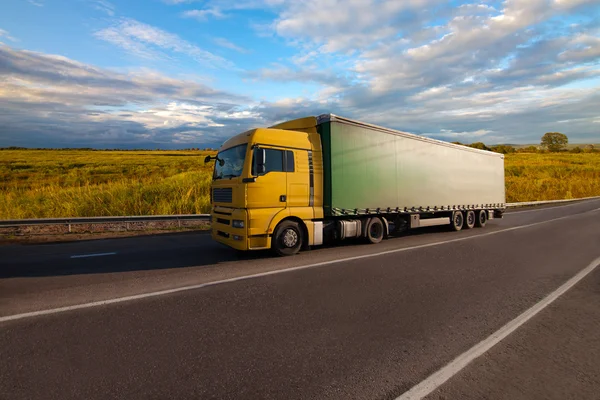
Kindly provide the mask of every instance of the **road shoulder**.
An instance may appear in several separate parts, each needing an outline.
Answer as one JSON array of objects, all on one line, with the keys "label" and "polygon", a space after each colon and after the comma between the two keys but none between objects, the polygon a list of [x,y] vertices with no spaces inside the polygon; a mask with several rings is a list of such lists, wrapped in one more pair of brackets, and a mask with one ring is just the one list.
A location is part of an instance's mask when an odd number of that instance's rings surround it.
[{"label": "road shoulder", "polygon": [[507,338],[471,364],[427,397],[431,400],[462,399],[571,399],[576,392],[576,399],[596,399],[600,390],[600,293],[600,269],[596,269],[574,287]]}]

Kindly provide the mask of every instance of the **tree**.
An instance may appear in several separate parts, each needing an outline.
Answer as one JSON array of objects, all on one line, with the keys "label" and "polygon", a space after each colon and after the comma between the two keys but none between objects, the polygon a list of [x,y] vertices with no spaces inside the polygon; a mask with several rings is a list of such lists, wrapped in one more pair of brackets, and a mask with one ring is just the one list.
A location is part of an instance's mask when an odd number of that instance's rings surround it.
[{"label": "tree", "polygon": [[511,146],[507,145],[496,145],[491,148],[491,150],[498,153],[507,154],[513,153],[515,152],[515,148]]},{"label": "tree", "polygon": [[568,143],[568,139],[567,136],[559,132],[547,132],[541,139],[541,145],[545,147],[552,152],[556,152],[560,151],[564,149]]},{"label": "tree", "polygon": [[491,149],[484,144],[485,143],[480,142],[476,142],[469,145],[469,147],[470,147],[482,150],[489,150]]}]

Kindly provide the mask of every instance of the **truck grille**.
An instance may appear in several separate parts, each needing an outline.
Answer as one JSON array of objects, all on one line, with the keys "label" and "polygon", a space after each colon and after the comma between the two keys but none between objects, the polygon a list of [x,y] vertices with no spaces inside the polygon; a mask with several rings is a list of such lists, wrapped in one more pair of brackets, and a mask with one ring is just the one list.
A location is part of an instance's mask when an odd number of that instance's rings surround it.
[{"label": "truck grille", "polygon": [[214,202],[225,203],[231,203],[232,201],[232,188],[217,188],[213,189],[213,200]]}]

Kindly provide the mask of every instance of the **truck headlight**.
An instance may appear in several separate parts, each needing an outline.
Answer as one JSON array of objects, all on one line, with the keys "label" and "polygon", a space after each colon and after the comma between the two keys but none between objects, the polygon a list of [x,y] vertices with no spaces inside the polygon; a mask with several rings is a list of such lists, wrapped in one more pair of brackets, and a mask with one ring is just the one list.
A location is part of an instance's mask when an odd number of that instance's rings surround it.
[{"label": "truck headlight", "polygon": [[244,228],[244,221],[240,220],[233,220],[232,222],[232,226],[235,228]]}]

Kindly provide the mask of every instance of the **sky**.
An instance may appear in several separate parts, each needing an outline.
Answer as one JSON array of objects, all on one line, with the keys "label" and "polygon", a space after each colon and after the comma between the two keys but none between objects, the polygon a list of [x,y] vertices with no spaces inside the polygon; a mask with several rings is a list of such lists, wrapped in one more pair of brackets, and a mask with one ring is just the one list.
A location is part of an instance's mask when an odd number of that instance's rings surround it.
[{"label": "sky", "polygon": [[509,0],[503,1],[377,0],[2,0],[0,4],[0,147],[187,148],[219,147],[227,138],[251,128],[268,126],[293,118],[330,113],[446,141],[523,144],[538,143],[545,132],[558,131],[568,135],[570,143],[600,143],[600,0]]}]

